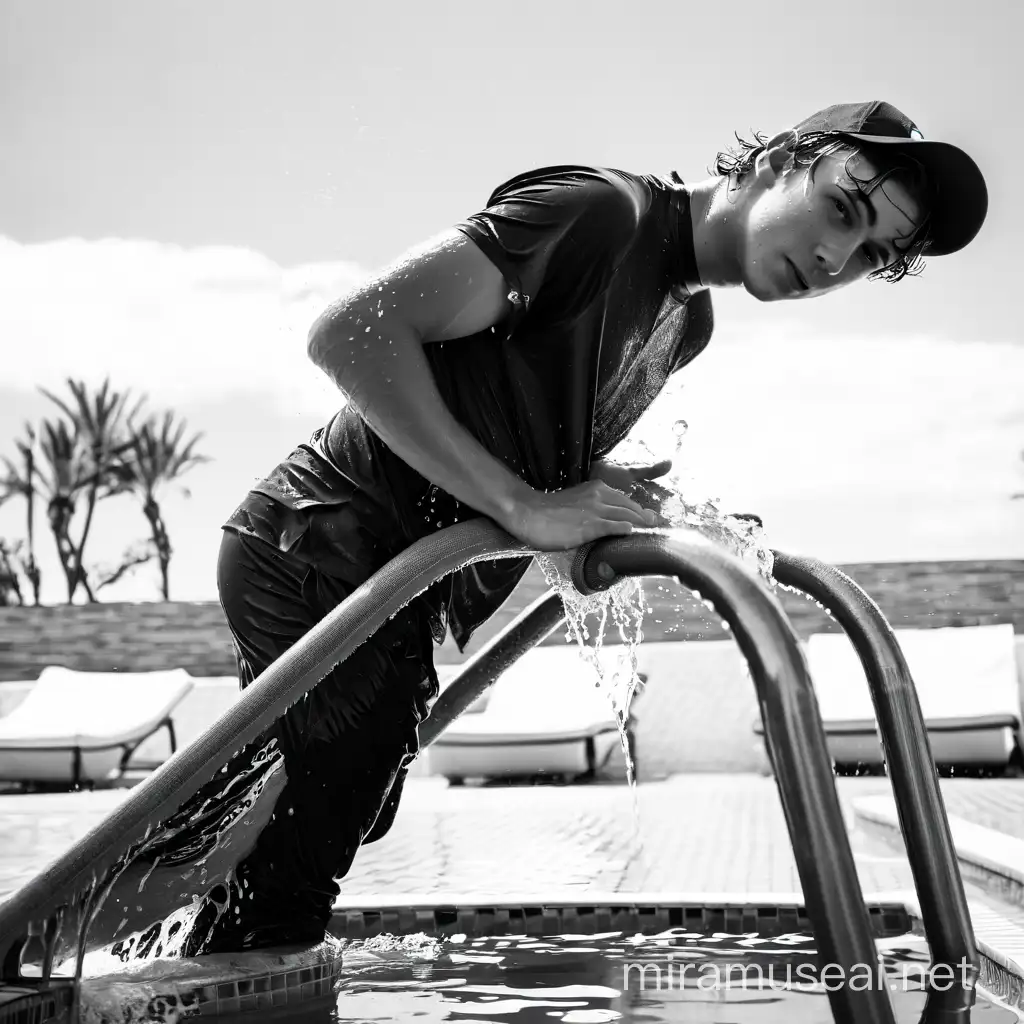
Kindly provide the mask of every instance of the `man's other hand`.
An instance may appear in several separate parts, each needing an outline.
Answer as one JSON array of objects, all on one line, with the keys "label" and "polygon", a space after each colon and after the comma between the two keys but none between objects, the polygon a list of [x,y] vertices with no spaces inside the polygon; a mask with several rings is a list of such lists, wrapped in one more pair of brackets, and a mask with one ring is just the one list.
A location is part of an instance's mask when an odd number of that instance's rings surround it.
[{"label": "man's other hand", "polygon": [[672,467],[672,460],[665,459],[650,465],[624,465],[603,459],[598,459],[591,464],[590,480],[599,480],[620,491],[628,494],[635,484],[656,479],[667,474]]}]

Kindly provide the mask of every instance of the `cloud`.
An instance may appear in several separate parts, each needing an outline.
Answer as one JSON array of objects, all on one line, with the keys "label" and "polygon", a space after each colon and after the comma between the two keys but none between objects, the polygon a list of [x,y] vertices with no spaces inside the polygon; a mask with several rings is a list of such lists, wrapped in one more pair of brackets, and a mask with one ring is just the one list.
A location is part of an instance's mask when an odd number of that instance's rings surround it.
[{"label": "cloud", "polygon": [[6,296],[0,307],[0,334],[19,356],[5,366],[6,384],[25,387],[56,386],[69,374],[94,383],[109,374],[116,386],[130,387],[164,400],[217,396],[226,392],[270,391],[285,405],[331,409],[338,405],[337,389],[308,362],[304,346],[309,325],[328,303],[363,274],[351,263],[325,263],[283,268],[258,252],[228,247],[186,248],[148,241],[68,239],[28,246],[0,237],[0,274]]},{"label": "cloud", "polygon": [[[1024,347],[1018,343],[970,341],[901,333],[850,336],[851,326],[816,332],[803,311],[765,310],[727,295],[718,306],[715,339],[654,404],[638,433],[657,454],[672,454],[674,421],[689,423],[679,453],[682,480],[690,491],[721,498],[723,509],[761,513],[771,544],[833,561],[1024,557],[1024,502],[1009,499],[1024,487],[1020,450],[1024,447]],[[178,410],[205,436],[202,449],[216,460],[188,476],[191,500],[169,491],[164,503],[176,550],[172,568],[172,594],[183,599],[211,598],[220,524],[246,491],[338,408],[340,395],[306,358],[305,338],[312,319],[363,273],[353,264],[329,263],[283,268],[256,252],[224,247],[190,249],[144,241],[61,241],[31,246],[0,239],[0,275],[6,294],[0,306],[0,334],[14,357],[7,359],[0,419],[11,431],[49,405],[32,393],[38,384],[59,388],[68,374],[96,383],[105,376]],[[146,524],[129,504],[105,507],[97,521],[92,560],[112,559]],[[148,568],[103,595],[110,600],[155,597],[155,574]],[[0,535],[19,536],[23,511],[13,502],[0,512]],[[56,563],[47,569],[47,600],[61,599]]]},{"label": "cloud", "polygon": [[651,409],[637,431],[656,455],[673,454],[672,422],[683,418],[689,427],[677,452],[684,482],[699,494],[721,498],[726,509],[762,512],[773,543],[834,560],[1024,557],[1024,503],[1010,501],[1010,494],[1024,489],[1024,410],[1020,398],[1024,384],[1024,347],[1006,342],[960,342],[923,336],[892,336],[843,340],[800,337],[780,329],[755,337],[718,337]]}]

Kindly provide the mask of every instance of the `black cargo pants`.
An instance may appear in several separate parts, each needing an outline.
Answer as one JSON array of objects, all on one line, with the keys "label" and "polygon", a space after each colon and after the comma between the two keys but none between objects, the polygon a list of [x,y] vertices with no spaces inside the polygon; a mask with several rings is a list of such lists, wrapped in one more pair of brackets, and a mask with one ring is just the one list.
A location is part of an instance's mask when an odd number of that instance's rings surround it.
[{"label": "black cargo pants", "polygon": [[[413,604],[394,617],[283,715],[228,768],[243,774],[255,748],[275,739],[284,761],[287,780],[275,803],[274,814],[236,870],[236,897],[224,913],[222,897],[206,901],[184,950],[184,956],[321,941],[340,887],[335,883],[349,871],[358,848],[387,834],[395,817],[409,765],[418,751],[418,728],[438,690],[429,621]],[[241,686],[246,686],[350,594],[353,587],[255,538],[225,531],[218,566],[218,593],[234,639]]]}]

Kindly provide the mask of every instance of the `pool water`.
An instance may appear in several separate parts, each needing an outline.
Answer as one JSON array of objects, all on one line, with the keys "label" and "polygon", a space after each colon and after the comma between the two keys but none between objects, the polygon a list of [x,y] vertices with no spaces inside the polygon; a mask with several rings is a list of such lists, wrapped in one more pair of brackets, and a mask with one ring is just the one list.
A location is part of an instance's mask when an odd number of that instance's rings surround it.
[{"label": "pool water", "polygon": [[[721,1024],[834,1024],[825,987],[836,979],[820,978],[812,938],[804,933],[762,938],[755,933],[697,933],[675,928],[656,935],[631,935],[621,932],[543,937],[510,935],[477,938],[461,935],[444,937],[383,935],[347,943],[337,994],[317,1005],[282,1007],[280,1011],[215,1018],[223,1022],[286,1020],[306,1024],[341,1024],[345,1022],[476,1022],[592,1024],[615,1021],[667,1024],[682,1021]],[[924,975],[928,967],[927,948],[919,937],[908,935],[878,942],[898,1022],[918,1024],[925,1006]],[[979,994],[964,1024],[1018,1024],[1019,1014]]]}]

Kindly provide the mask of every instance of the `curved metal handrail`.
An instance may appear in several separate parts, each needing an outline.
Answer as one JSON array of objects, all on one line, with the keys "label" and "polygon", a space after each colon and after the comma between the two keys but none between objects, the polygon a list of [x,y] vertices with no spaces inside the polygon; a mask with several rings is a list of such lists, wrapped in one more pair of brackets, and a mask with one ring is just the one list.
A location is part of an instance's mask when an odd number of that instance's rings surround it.
[{"label": "curved metal handrail", "polygon": [[[582,591],[604,589],[616,575],[672,575],[709,597],[732,628],[751,668],[765,720],[766,738],[777,767],[777,777],[808,909],[823,959],[848,971],[869,968],[873,984],[863,987],[842,986],[828,994],[839,1020],[877,1024],[895,1024],[887,991],[874,985],[877,956],[843,821],[814,692],[795,634],[776,599],[744,564],[694,531],[676,531],[670,536],[643,533],[602,541],[577,553],[573,574]],[[253,683],[235,706],[199,739],[173,756],[108,818],[0,908],[0,961],[7,965],[10,951],[34,919],[46,918],[109,865],[151,823],[171,813],[241,746],[257,737],[264,728],[414,596],[442,576],[474,561],[532,554],[488,521],[476,520],[439,533],[414,545],[359,588]],[[533,624],[556,626],[555,609],[549,605]]]},{"label": "curved metal handrail", "polygon": [[843,1024],[894,1021],[893,1007],[878,968],[878,957],[841,809],[815,691],[797,638],[779,602],[755,573],[737,559],[693,530],[672,530],[670,534],[642,533],[600,540],[577,550],[571,572],[576,587],[584,593],[607,589],[620,576],[671,575],[712,602],[718,614],[728,623],[750,668],[763,717],[766,743],[773,759],[776,778],[806,904],[822,964],[836,965],[847,979],[870,972],[870,981],[860,991],[848,984],[831,987],[828,993],[834,1016]]},{"label": "curved metal handrail", "polygon": [[[980,973],[980,960],[961,877],[917,692],[893,630],[874,601],[848,575],[820,560],[773,551],[775,581],[806,593],[826,606],[850,639],[864,667],[874,703],[886,759],[933,963],[949,966],[970,990]],[[551,592],[523,612],[507,629],[472,659],[439,699],[421,730],[421,745],[428,746],[516,659],[508,654],[522,644],[536,645],[560,620],[561,600]],[[970,992],[958,986],[930,993],[922,1021],[957,1020],[974,1001]],[[606,587],[614,576],[598,580]]]},{"label": "curved metal handrail", "polygon": [[247,687],[230,709],[196,740],[181,749],[129,793],[123,803],[0,906],[0,980],[13,980],[11,961],[35,922],[45,921],[89,887],[153,825],[175,811],[241,748],[259,736],[263,730],[406,604],[441,577],[477,561],[528,556],[535,553],[508,535],[489,519],[476,519],[449,528],[415,543],[364,583]]},{"label": "curved metal handrail", "polygon": [[817,559],[774,553],[773,575],[778,583],[804,591],[825,605],[849,637],[863,665],[871,693],[900,822],[919,899],[922,919],[933,960],[958,969],[966,960],[976,977],[980,970],[980,961],[952,836],[917,691],[894,632],[875,602],[849,576]]}]

